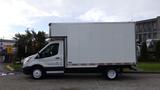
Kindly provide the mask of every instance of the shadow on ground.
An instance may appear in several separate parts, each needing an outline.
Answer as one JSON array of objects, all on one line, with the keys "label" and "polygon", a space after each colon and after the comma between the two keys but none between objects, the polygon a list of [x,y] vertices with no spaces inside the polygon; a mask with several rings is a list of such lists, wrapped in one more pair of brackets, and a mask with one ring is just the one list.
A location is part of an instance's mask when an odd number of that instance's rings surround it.
[{"label": "shadow on ground", "polygon": [[[85,74],[79,73],[81,74],[77,73],[79,74],[69,74],[61,75],[57,75],[49,74],[51,75],[46,75],[45,78],[44,78],[40,80],[59,80],[57,79],[62,80],[106,80],[102,75],[100,74]],[[130,81],[135,80],[139,80],[143,78],[141,75],[139,75],[135,74],[135,75],[131,73],[127,74],[126,73],[121,75],[120,74],[119,78],[118,78],[115,80],[107,80],[108,81],[125,81],[129,80]],[[31,76],[27,76],[24,78],[28,79],[32,79],[32,77]]]}]

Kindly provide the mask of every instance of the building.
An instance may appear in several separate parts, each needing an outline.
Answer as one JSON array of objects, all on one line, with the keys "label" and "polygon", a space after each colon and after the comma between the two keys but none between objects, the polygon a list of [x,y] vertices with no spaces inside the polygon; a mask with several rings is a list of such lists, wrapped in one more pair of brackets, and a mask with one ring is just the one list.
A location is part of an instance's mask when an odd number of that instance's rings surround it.
[{"label": "building", "polygon": [[147,39],[160,39],[160,15],[159,17],[151,19],[139,21],[136,22],[136,40],[142,42],[146,42]]},{"label": "building", "polygon": [[0,62],[12,62],[13,60],[13,53],[14,55],[16,48],[15,50],[14,44],[15,46],[15,41],[14,40],[10,40],[0,39]]},{"label": "building", "polygon": [[[5,53],[3,52],[7,49],[11,49],[9,48],[13,49],[14,47],[15,41],[14,40],[10,40],[0,39],[0,53]],[[9,50],[7,51],[11,51],[13,50]]]}]

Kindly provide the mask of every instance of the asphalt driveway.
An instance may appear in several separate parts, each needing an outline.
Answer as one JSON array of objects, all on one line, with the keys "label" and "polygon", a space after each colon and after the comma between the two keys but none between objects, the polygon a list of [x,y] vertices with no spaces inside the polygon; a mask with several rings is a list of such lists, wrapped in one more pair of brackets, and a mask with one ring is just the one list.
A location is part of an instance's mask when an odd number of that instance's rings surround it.
[{"label": "asphalt driveway", "polygon": [[9,75],[1,77],[0,78],[0,90],[160,90],[160,74],[145,74],[127,73],[123,74],[118,80],[111,81],[109,80],[105,80],[100,76],[102,75],[92,74],[68,74],[63,77],[59,76],[49,76],[48,78],[41,80],[34,80],[29,76],[27,76],[21,73],[17,73],[14,75]]}]

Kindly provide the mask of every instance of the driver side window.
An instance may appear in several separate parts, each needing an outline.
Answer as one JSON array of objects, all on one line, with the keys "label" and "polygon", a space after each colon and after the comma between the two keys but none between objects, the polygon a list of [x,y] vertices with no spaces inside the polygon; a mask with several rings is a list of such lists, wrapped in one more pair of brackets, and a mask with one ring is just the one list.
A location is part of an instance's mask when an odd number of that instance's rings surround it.
[{"label": "driver side window", "polygon": [[59,44],[60,43],[53,43],[55,44],[51,44],[43,50],[40,54],[40,58],[50,57],[58,54]]}]

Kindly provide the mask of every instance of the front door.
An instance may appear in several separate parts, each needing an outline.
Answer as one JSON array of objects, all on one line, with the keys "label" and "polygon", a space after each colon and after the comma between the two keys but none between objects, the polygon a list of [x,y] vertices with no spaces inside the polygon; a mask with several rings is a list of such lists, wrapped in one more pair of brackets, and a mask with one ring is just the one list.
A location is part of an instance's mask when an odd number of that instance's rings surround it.
[{"label": "front door", "polygon": [[64,49],[63,40],[59,40],[57,41],[51,42],[44,48],[40,51],[39,56],[39,61],[44,67],[47,73],[63,73],[64,71],[64,51],[63,51]]}]

